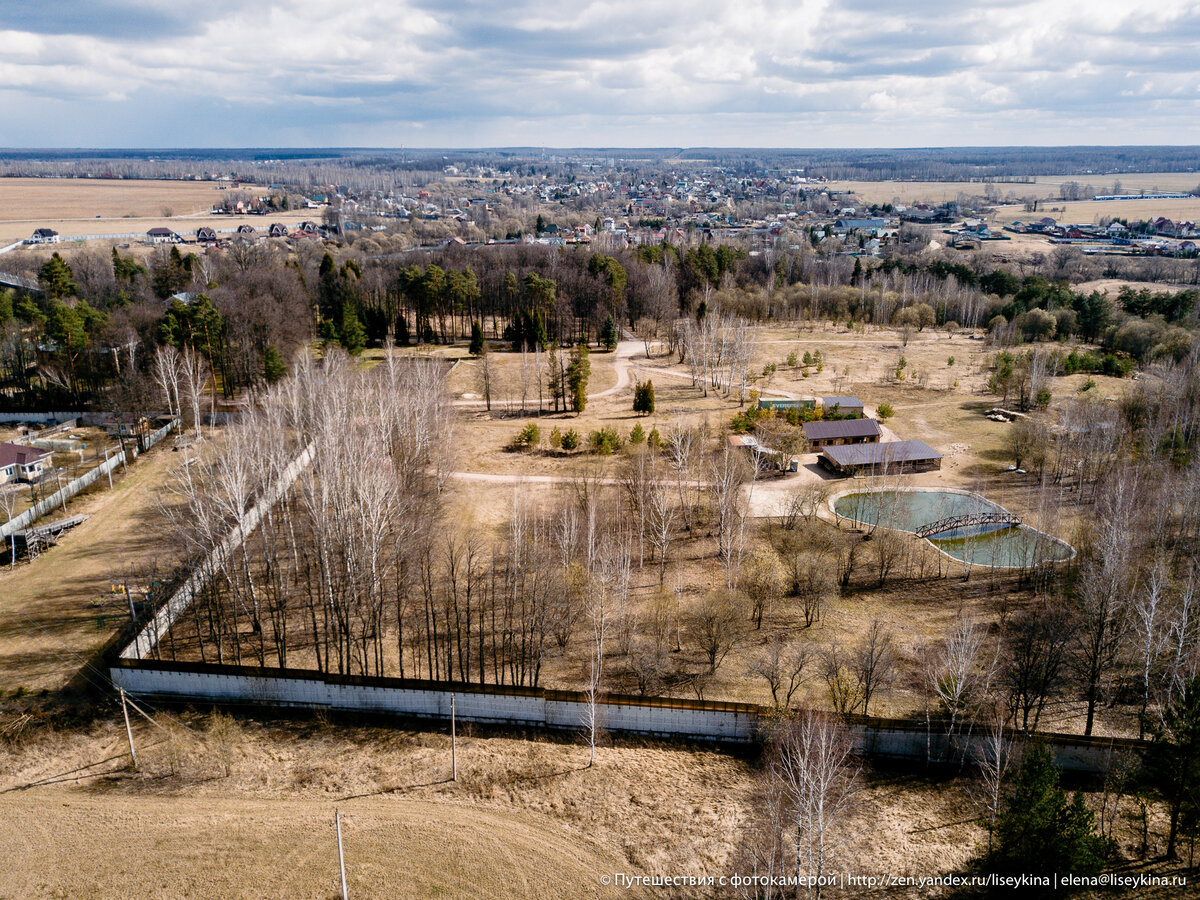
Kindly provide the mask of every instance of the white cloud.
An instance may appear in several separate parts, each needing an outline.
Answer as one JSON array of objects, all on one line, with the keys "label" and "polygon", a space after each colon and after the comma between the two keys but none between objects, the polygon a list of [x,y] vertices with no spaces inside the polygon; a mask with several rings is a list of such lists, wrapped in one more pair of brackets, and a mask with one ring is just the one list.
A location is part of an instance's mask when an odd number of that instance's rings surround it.
[{"label": "white cloud", "polygon": [[223,0],[178,0],[169,7],[126,0],[68,0],[53,6],[16,1],[0,10],[0,81],[10,101],[5,143],[29,146],[60,142],[63,125],[40,112],[48,102],[73,125],[74,145],[471,144],[528,143],[568,144],[863,145],[1118,141],[1200,142],[1198,98],[1200,10],[1189,0],[1163,0],[1146,9],[1113,0],[1076,4],[1029,2],[981,5],[932,0],[912,10],[873,0],[699,0],[685,9],[667,0],[591,0],[573,9],[549,0],[398,0],[266,0],[253,4]]}]

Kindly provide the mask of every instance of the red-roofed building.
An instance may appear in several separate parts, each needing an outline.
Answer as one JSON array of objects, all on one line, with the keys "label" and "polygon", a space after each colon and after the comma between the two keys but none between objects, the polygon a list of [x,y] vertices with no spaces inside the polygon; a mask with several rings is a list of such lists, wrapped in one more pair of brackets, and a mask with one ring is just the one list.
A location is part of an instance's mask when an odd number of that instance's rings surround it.
[{"label": "red-roofed building", "polygon": [[50,467],[51,450],[5,442],[0,444],[0,484],[16,481],[36,482]]}]

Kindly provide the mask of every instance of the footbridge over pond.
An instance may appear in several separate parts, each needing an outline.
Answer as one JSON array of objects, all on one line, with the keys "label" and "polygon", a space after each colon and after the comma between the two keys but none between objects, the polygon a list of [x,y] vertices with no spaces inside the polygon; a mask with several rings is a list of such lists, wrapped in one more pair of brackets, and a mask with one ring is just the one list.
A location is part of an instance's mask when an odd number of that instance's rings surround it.
[{"label": "footbridge over pond", "polygon": [[1004,510],[989,511],[969,513],[948,517],[922,525],[915,530],[917,537],[926,538],[963,528],[976,527],[984,525],[1016,526],[1021,524],[1019,518]]}]

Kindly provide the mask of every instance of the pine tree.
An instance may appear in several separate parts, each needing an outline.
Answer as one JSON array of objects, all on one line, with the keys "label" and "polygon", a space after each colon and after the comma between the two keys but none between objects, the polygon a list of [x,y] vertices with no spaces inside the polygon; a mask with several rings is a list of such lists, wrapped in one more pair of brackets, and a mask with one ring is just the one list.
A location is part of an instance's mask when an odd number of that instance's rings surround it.
[{"label": "pine tree", "polygon": [[366,345],[366,337],[365,332],[353,308],[348,305],[343,308],[341,324],[338,337],[341,344],[352,357],[360,354]]},{"label": "pine tree", "polygon": [[606,319],[601,332],[601,342],[607,350],[612,351],[617,347],[618,341],[618,335],[615,323],[613,318],[610,314]]},{"label": "pine tree", "polygon": [[1167,856],[1174,859],[1177,854],[1177,841],[1181,830],[1191,839],[1196,835],[1197,813],[1200,809],[1200,676],[1196,676],[1184,685],[1183,689],[1163,711],[1161,721],[1150,725],[1151,744],[1146,755],[1146,766],[1151,784],[1167,805],[1169,820]]},{"label": "pine tree", "polygon": [[61,299],[78,294],[77,286],[73,279],[73,271],[56,250],[52,256],[40,269],[38,275],[38,281],[47,296],[54,299]]},{"label": "pine tree", "polygon": [[288,371],[287,366],[282,356],[274,345],[268,344],[265,349],[263,358],[264,378],[267,383],[273,384],[286,376]]},{"label": "pine tree", "polygon": [[652,382],[648,380],[645,382],[637,382],[635,387],[633,403],[633,410],[638,413],[644,415],[651,415],[654,411],[655,405],[654,390]]},{"label": "pine tree", "polygon": [[484,352],[485,344],[483,332],[480,323],[476,321],[472,323],[471,332],[471,338],[469,348],[469,353],[473,356],[478,357]]},{"label": "pine tree", "polygon": [[1094,819],[1078,792],[1070,803],[1059,782],[1059,772],[1048,749],[1039,741],[1033,741],[1026,749],[1021,768],[1005,807],[996,824],[996,846],[985,862],[986,869],[1000,873],[1041,875],[1094,873],[1099,870],[1103,862],[1106,847],[1104,839],[1096,833]]},{"label": "pine tree", "polygon": [[587,346],[581,342],[573,351],[567,373],[567,379],[570,392],[572,409],[578,414],[585,410],[587,401],[587,388],[590,371],[589,352]]}]

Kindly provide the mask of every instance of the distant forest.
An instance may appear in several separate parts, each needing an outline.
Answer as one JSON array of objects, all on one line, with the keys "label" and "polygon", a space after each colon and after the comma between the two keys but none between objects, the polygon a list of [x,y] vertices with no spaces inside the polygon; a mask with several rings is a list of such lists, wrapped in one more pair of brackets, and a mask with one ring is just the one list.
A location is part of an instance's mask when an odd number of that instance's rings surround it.
[{"label": "distant forest", "polygon": [[368,169],[383,166],[402,172],[440,171],[445,166],[490,166],[505,172],[520,164],[522,171],[560,169],[563,161],[621,169],[663,164],[678,168],[718,165],[738,175],[784,170],[803,170],[806,175],[846,180],[977,181],[1020,181],[1047,174],[1117,175],[1132,172],[1200,172],[1200,146],[1065,146],[1061,147],[996,147],[851,149],[655,148],[506,148],[455,149],[287,148],[69,149],[0,149],[0,176],[95,173],[98,168],[121,177],[178,177],[196,172],[197,163],[212,172],[280,162]]}]

